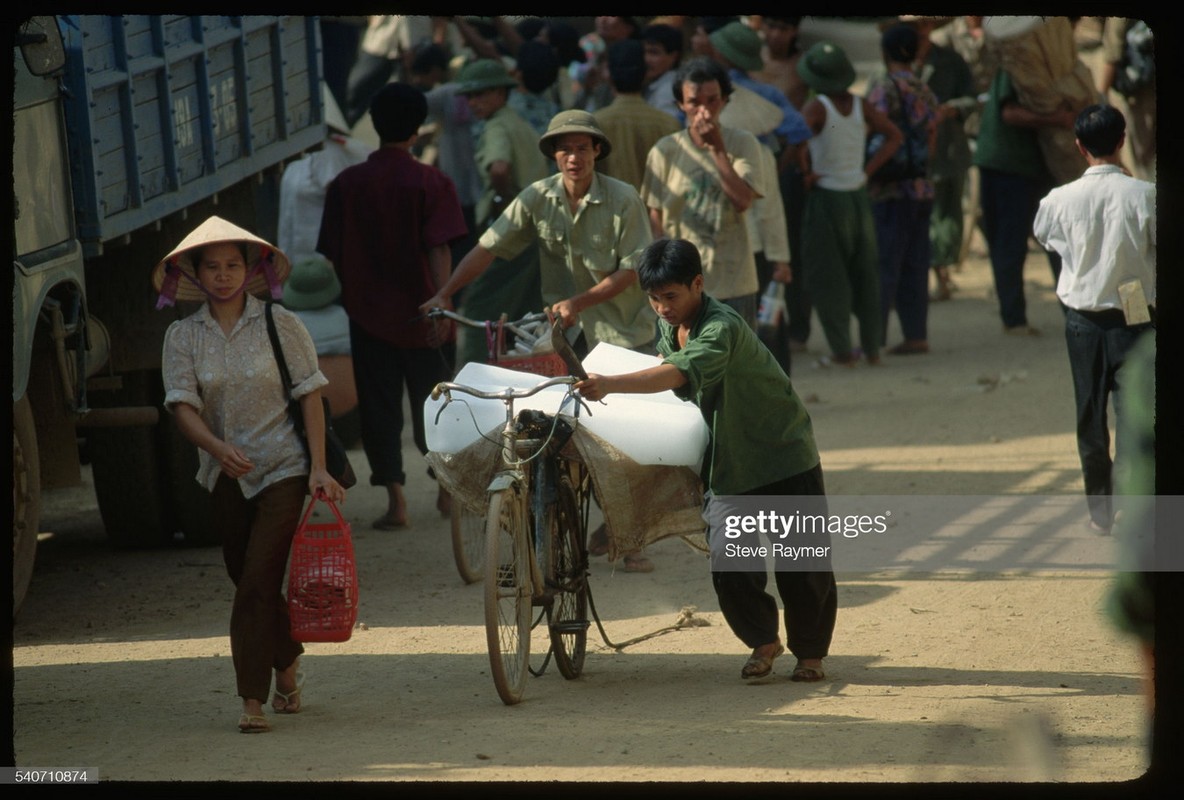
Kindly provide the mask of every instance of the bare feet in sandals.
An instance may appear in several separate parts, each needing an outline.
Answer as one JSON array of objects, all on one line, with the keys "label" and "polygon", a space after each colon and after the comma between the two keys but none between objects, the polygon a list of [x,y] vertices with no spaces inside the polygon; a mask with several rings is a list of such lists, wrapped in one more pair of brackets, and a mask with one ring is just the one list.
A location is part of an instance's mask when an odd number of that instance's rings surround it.
[{"label": "bare feet in sandals", "polygon": [[275,691],[272,701],[272,707],[275,712],[289,714],[299,713],[301,709],[301,693],[305,675],[299,671],[299,658],[283,670],[275,670]]}]

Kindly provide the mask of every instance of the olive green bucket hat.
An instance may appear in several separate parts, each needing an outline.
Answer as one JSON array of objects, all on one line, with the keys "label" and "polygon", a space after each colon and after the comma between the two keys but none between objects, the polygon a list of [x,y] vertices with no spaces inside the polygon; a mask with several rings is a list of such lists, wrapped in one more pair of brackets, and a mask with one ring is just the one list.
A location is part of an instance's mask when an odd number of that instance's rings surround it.
[{"label": "olive green bucket hat", "polygon": [[457,77],[458,86],[457,91],[461,94],[467,94],[479,92],[492,88],[505,87],[509,88],[517,86],[517,82],[510,74],[506,66],[499,60],[486,58],[473,61],[463,67]]},{"label": "olive green bucket hat", "polygon": [[321,256],[310,256],[295,262],[284,286],[282,301],[285,307],[295,311],[315,310],[327,307],[335,301],[341,293],[341,285],[333,267],[329,261]]},{"label": "olive green bucket hat", "polygon": [[611,151],[611,143],[608,138],[598,126],[592,114],[581,110],[567,110],[559,113],[551,120],[546,131],[539,140],[539,148],[546,157],[553,158],[557,139],[565,134],[588,134],[601,146],[597,160],[607,157]]},{"label": "olive green bucket hat", "polygon": [[733,21],[713,32],[709,36],[712,46],[731,63],[740,69],[750,72],[762,70],[764,64],[761,55],[761,43],[759,35],[750,27],[739,21]]},{"label": "olive green bucket hat", "polygon": [[822,94],[845,91],[855,80],[855,70],[847,55],[841,47],[829,41],[820,41],[813,45],[800,58],[797,65],[797,72],[806,84],[817,93]]}]

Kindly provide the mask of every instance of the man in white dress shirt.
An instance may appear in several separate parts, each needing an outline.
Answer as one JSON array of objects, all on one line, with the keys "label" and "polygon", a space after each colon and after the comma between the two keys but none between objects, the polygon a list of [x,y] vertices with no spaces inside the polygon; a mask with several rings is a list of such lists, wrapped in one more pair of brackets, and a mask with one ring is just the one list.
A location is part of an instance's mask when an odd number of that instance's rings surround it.
[{"label": "man in white dress shirt", "polygon": [[1112,467],[1106,405],[1112,395],[1116,414],[1121,415],[1122,366],[1127,352],[1143,332],[1154,328],[1156,292],[1156,186],[1131,177],[1121,165],[1120,153],[1125,137],[1125,118],[1113,106],[1093,105],[1079,113],[1075,125],[1076,145],[1089,165],[1080,179],[1052,190],[1041,202],[1034,224],[1035,237],[1043,246],[1059,253],[1064,261],[1056,291],[1065,308],[1067,343],[1077,409],[1077,439],[1092,527],[1099,532],[1108,532],[1114,522],[1111,495]]}]

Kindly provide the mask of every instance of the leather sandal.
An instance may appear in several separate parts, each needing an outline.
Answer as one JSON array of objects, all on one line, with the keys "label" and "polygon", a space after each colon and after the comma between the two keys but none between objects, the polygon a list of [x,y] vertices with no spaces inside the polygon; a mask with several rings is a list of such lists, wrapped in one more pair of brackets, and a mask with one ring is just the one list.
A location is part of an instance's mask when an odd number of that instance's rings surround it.
[{"label": "leather sandal", "polygon": [[784,647],[778,642],[776,649],[768,655],[761,656],[756,652],[761,648],[756,648],[743,666],[741,673],[742,679],[760,678],[769,675],[772,671],[773,663],[775,659],[784,653]]},{"label": "leather sandal", "polygon": [[791,674],[791,680],[797,682],[816,682],[825,679],[825,672],[819,667],[818,668],[806,666],[799,661],[795,666]]}]

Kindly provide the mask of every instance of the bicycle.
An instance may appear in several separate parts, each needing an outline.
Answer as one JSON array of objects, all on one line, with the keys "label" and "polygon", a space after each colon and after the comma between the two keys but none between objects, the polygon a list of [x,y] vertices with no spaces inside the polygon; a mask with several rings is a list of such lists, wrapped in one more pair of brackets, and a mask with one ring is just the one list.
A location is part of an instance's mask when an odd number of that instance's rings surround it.
[{"label": "bicycle", "polygon": [[[427,313],[430,319],[449,319],[474,329],[483,329],[486,335],[490,364],[520,371],[549,376],[566,375],[566,365],[562,358],[552,351],[537,352],[536,348],[549,337],[552,322],[545,312],[534,312],[512,322],[506,319],[479,321],[442,308],[434,308]],[[485,523],[484,510],[471,508],[454,498],[450,514],[451,541],[455,564],[459,575],[467,585],[482,580],[485,546]],[[512,335],[513,343],[507,348],[506,332]]]},{"label": "bicycle", "polygon": [[[569,680],[581,675],[586,652],[589,594],[586,543],[587,520],[592,492],[590,475],[582,461],[564,451],[583,401],[571,387],[578,379],[567,375],[548,379],[531,388],[488,391],[444,381],[433,388],[432,399],[446,398],[440,412],[451,402],[454,391],[482,399],[499,400],[506,406],[505,423],[500,433],[501,467],[487,487],[484,612],[491,671],[499,697],[509,706],[521,701],[529,668],[531,632],[543,614],[532,624],[532,607],[542,607],[547,620],[550,643],[548,658],[553,655],[559,672]],[[515,413],[514,402],[560,384],[568,387],[554,415],[529,408]],[[570,401],[575,409],[570,417],[562,413]]]}]

